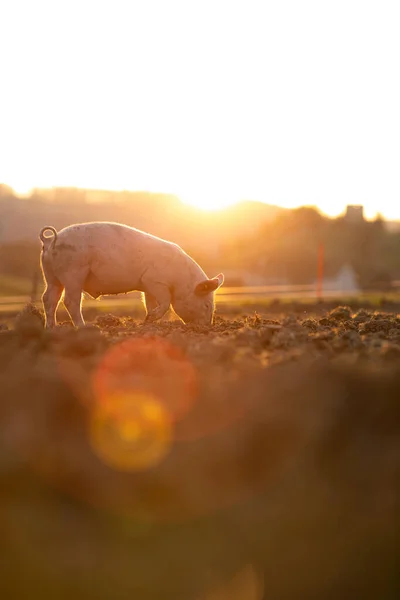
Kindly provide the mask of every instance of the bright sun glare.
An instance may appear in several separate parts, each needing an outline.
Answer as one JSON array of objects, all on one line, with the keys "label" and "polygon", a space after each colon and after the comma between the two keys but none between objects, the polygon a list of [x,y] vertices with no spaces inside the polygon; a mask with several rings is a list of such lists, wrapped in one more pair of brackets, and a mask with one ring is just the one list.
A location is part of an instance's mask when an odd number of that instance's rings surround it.
[{"label": "bright sun glare", "polygon": [[234,200],[221,199],[217,197],[212,197],[208,196],[204,197],[197,197],[192,194],[190,198],[180,196],[183,203],[205,211],[215,211],[223,209],[233,205],[238,202]]},{"label": "bright sun glare", "polygon": [[208,211],[221,209],[245,198],[290,207],[314,204],[328,214],[339,214],[347,204],[363,203],[368,216],[379,210],[387,217],[400,217],[399,191],[400,86],[395,74],[400,47],[400,2],[389,0],[380,7],[359,0],[330,3],[314,0],[281,2],[237,2],[205,0],[198,4],[180,0],[161,2],[126,0],[112,4],[90,0],[71,0],[66,12],[61,4],[50,0],[22,3],[17,1],[0,3],[0,55],[7,56],[1,72],[4,90],[0,120],[1,142],[0,149],[1,181],[23,192],[33,187],[69,186],[100,189],[160,191],[177,195],[186,203]]}]

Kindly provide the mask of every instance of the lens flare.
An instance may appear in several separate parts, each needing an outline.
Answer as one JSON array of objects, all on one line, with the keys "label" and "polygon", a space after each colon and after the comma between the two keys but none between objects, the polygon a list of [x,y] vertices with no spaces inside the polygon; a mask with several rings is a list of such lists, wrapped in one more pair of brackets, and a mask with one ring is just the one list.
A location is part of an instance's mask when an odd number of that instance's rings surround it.
[{"label": "lens flare", "polygon": [[89,435],[92,447],[97,456],[108,466],[120,471],[137,471],[149,469],[159,464],[168,452],[173,439],[171,422],[167,413],[161,404],[152,396],[142,393],[130,394],[116,393],[100,404],[92,411],[89,428]]},{"label": "lens flare", "polygon": [[97,455],[109,466],[117,470],[130,471],[144,470],[160,464],[172,446],[174,434],[174,424],[189,410],[195,399],[197,391],[196,371],[182,351],[164,339],[155,337],[147,338],[131,338],[114,346],[106,353],[94,373],[92,381],[93,404],[91,408],[90,429],[90,438],[92,447]]},{"label": "lens flare", "polygon": [[180,348],[174,346],[162,338],[151,337],[147,338],[131,338],[112,347],[105,355],[95,372],[92,381],[92,386],[96,403],[101,404],[117,393],[131,395],[149,395],[156,399],[164,409],[172,422],[179,420],[191,407],[197,395],[197,379],[196,372],[192,364]]}]

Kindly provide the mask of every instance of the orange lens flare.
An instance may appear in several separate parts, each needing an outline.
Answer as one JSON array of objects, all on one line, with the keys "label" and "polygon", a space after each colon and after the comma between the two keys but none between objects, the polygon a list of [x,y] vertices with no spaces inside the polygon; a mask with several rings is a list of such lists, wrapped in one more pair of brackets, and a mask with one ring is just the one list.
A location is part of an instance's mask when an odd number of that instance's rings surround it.
[{"label": "orange lens flare", "polygon": [[197,381],[196,372],[192,364],[182,350],[171,344],[163,338],[151,337],[147,338],[131,338],[112,347],[106,354],[95,371],[92,381],[92,386],[96,402],[101,404],[117,393],[134,394],[146,394],[156,398],[167,412],[172,423],[178,420],[191,408],[197,394]]},{"label": "orange lens flare", "polygon": [[89,436],[92,448],[98,457],[108,466],[120,471],[137,471],[149,469],[159,464],[169,451],[173,439],[171,422],[167,413],[160,402],[150,395],[142,393],[134,393],[128,394],[118,393],[111,396],[96,407],[92,412],[89,428]]},{"label": "orange lens flare", "polygon": [[118,470],[141,470],[153,467],[160,463],[172,446],[174,434],[174,424],[191,408],[197,393],[197,379],[194,367],[181,350],[162,338],[152,337],[148,338],[131,338],[112,347],[102,359],[92,378],[92,390],[95,402],[91,408],[90,431],[90,439],[93,450],[107,465]]}]

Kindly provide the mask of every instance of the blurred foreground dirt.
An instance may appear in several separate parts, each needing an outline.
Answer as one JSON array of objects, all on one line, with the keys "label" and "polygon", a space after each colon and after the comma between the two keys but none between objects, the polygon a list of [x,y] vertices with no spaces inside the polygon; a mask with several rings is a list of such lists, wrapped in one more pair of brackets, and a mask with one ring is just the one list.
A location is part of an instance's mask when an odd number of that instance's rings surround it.
[{"label": "blurred foreground dirt", "polygon": [[212,328],[187,327],[176,321],[145,325],[136,319],[103,314],[78,332],[67,323],[50,332],[44,331],[41,314],[29,306],[11,323],[0,328],[0,594],[6,599],[105,599],[248,600],[400,598],[399,558],[400,440],[400,319],[395,314],[352,310],[342,306],[316,317],[282,314],[218,318]]}]

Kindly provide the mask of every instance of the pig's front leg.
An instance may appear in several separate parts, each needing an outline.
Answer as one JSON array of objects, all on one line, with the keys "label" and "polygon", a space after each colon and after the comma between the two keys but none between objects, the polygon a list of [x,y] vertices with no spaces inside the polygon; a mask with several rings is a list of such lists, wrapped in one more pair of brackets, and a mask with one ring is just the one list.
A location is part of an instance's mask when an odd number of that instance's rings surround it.
[{"label": "pig's front leg", "polygon": [[145,292],[145,301],[147,314],[146,317],[145,322],[152,322],[161,319],[169,309],[171,302],[171,296],[170,291],[166,285],[157,283],[147,283]]}]

